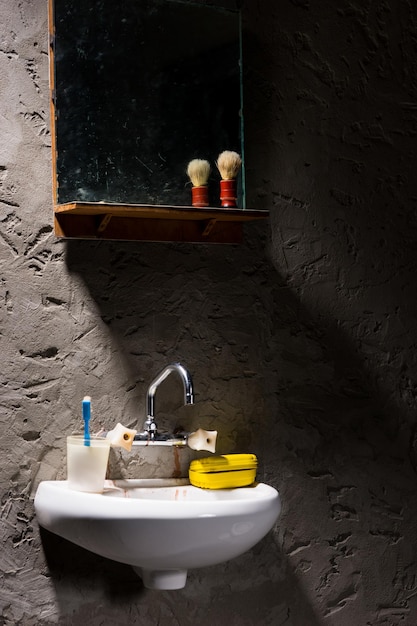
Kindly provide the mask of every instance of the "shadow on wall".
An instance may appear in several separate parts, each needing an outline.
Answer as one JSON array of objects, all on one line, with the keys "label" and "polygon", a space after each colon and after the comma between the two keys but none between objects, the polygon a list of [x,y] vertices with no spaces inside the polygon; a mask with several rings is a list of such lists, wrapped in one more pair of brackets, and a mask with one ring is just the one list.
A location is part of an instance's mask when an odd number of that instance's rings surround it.
[{"label": "shadow on wall", "polygon": [[[273,537],[277,545],[276,560],[280,563],[286,554],[285,579],[295,586],[291,599],[284,598],[289,586],[282,580],[266,587],[259,583],[256,592],[270,607],[280,600],[290,616],[298,613],[298,604],[306,593],[313,605],[320,604],[323,616],[341,620],[341,610],[350,611],[372,587],[380,561],[387,550],[395,553],[406,569],[415,568],[413,553],[417,542],[411,521],[417,514],[415,476],[408,458],[408,439],[399,437],[407,419],[392,393],[388,401],[375,383],[375,374],[366,367],[352,340],[334,318],[308,311],[268,259],[267,240],[261,227],[240,248],[148,244],[144,245],[83,242],[68,242],[68,270],[80,275],[138,387],[171,359],[183,360],[205,382],[203,391],[212,399],[213,390],[222,399],[236,386],[238,392],[229,403],[247,401],[245,388],[262,396],[261,414],[250,415],[259,397],[250,399],[248,410],[235,418],[229,441],[243,428],[247,430],[246,445],[255,447],[260,460],[259,478],[279,488],[284,508]],[[392,580],[399,572],[393,562],[374,599],[376,607],[382,607],[387,597],[394,607],[396,594],[403,595],[407,608],[406,581],[403,590],[392,589]],[[309,624],[316,624],[306,601],[303,611]],[[256,370],[256,387],[243,372]],[[230,596],[239,577],[230,580]]]},{"label": "shadow on wall", "polygon": [[[80,593],[80,604],[76,607],[75,594],[72,594],[72,612],[76,614],[85,602],[85,593],[91,594],[92,600],[98,588],[111,604],[122,605],[140,599],[144,589],[141,580],[130,567],[101,557],[78,546],[40,527],[40,535],[49,572],[53,579],[58,601],[61,605],[61,614],[64,616],[68,614],[68,606],[65,601],[67,587],[72,587]],[[96,589],[91,591],[92,583]],[[81,613],[78,617],[82,617]]]},{"label": "shadow on wall", "polygon": [[[187,586],[181,590],[165,592],[145,589],[131,567],[100,557],[69,542],[41,528],[41,538],[50,575],[53,579],[60,612],[60,624],[97,623],[103,619],[104,611],[109,624],[118,623],[132,624],[136,623],[163,624],[178,623],[182,626],[190,626],[197,623],[201,626],[223,625],[231,623],[235,626],[276,626],[282,624],[320,626],[320,622],[304,594],[296,577],[286,565],[286,561],[270,536],[246,554],[227,563],[196,570],[189,570]],[[151,605],[145,614],[142,609],[151,601]],[[247,576],[242,580],[241,571],[247,571]],[[259,569],[255,563],[263,563]],[[69,598],[68,589],[72,590]]]},{"label": "shadow on wall", "polygon": [[244,246],[207,246],[172,244],[145,244],[110,242],[68,241],[67,262],[70,272],[78,274],[86,287],[102,324],[102,336],[107,336],[124,374],[124,385],[118,392],[117,402],[123,404],[123,414],[129,416],[132,425],[143,424],[145,419],[145,396],[149,382],[171,361],[181,361],[190,371],[194,380],[196,403],[193,407],[183,407],[182,387],[174,374],[166,380],[156,396],[158,426],[173,428],[179,424],[164,422],[174,410],[178,412],[181,423],[186,429],[199,427],[220,429],[219,451],[234,451],[237,445],[242,452],[252,447],[258,429],[254,427],[264,413],[262,395],[262,354],[265,332],[269,332],[270,296],[264,286],[271,270],[264,260],[265,227]]}]

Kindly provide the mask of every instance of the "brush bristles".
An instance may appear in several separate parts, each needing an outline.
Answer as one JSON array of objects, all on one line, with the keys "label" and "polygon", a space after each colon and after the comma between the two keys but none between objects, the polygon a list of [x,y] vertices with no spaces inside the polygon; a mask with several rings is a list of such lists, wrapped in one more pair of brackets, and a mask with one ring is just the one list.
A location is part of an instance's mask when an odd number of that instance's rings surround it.
[{"label": "brush bristles", "polygon": [[187,169],[187,173],[194,187],[198,187],[203,186],[207,184],[211,169],[210,163],[206,160],[202,159],[194,159],[189,162]]},{"label": "brush bristles", "polygon": [[236,178],[242,163],[242,159],[238,153],[233,151],[223,151],[219,156],[216,164],[221,176],[222,180],[231,180]]}]

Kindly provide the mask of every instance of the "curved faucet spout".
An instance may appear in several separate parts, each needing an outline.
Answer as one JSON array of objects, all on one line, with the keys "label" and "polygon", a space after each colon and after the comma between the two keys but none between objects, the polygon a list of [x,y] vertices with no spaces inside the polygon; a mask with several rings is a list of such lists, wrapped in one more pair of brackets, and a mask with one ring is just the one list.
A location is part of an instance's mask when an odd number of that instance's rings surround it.
[{"label": "curved faucet spout", "polygon": [[173,372],[177,372],[182,380],[184,388],[184,404],[194,404],[194,396],[192,379],[190,374],[186,368],[179,363],[173,363],[165,367],[162,371],[151,383],[148,389],[146,398],[147,414],[147,419],[145,423],[145,429],[151,437],[156,434],[157,428],[155,421],[155,396],[158,386]]}]

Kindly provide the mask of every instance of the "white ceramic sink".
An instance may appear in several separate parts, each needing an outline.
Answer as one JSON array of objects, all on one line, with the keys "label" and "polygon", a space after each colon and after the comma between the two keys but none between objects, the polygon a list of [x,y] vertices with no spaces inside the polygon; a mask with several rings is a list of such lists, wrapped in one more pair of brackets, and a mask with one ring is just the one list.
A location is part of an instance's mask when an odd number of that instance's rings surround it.
[{"label": "white ceramic sink", "polygon": [[279,494],[273,487],[260,483],[235,489],[207,490],[192,486],[184,479],[107,480],[103,494],[85,493],[69,489],[66,481],[45,481],[40,483],[35,498],[35,510],[40,525],[80,546],[109,559],[132,565],[141,577],[146,587],[158,589],[177,589],[185,586],[188,569],[213,565],[237,557],[252,547],[268,533],[278,518],[281,508]]}]

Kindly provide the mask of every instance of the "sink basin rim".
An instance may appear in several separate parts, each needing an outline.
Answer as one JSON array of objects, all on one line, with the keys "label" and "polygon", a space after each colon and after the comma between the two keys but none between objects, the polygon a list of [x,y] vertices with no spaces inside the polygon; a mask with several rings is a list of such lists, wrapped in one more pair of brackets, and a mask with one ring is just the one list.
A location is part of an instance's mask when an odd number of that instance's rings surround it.
[{"label": "sink basin rim", "polygon": [[[123,480],[106,481],[105,490],[102,494],[80,492],[68,489],[67,481],[44,481],[40,483],[35,500],[38,518],[42,526],[42,503],[48,500],[49,515],[59,517],[63,515],[67,517],[97,519],[133,519],[139,517],[143,519],[187,519],[198,516],[235,516],[241,514],[248,514],[270,506],[271,501],[279,499],[279,494],[274,488],[262,483],[256,483],[252,486],[226,490],[207,490],[192,486],[186,479],[125,479]],[[147,490],[163,491],[171,498],[146,497]],[[187,500],[187,493],[194,494],[195,498]],[[129,497],[129,491],[134,495]]]}]

